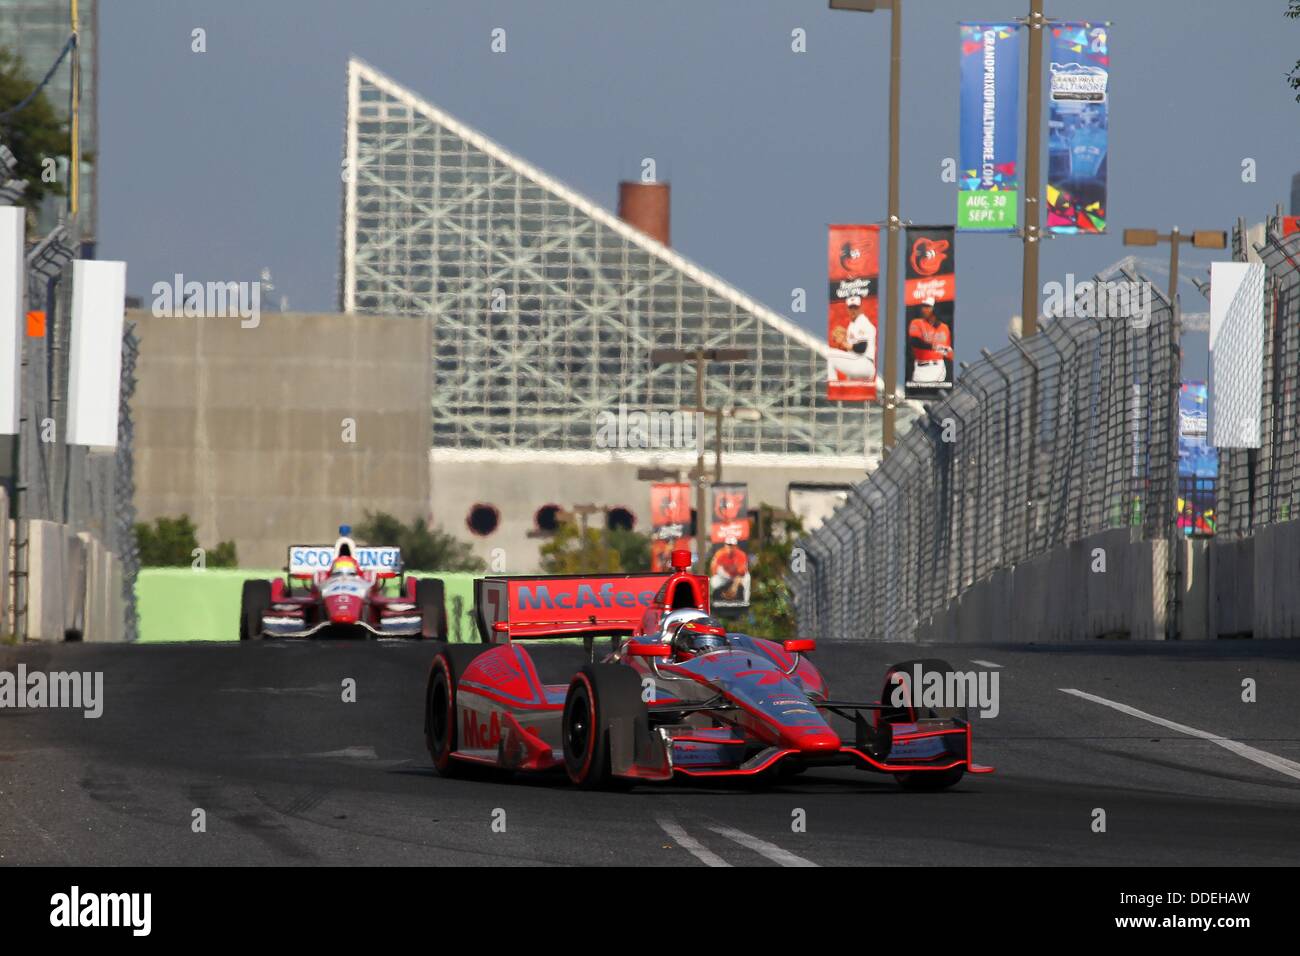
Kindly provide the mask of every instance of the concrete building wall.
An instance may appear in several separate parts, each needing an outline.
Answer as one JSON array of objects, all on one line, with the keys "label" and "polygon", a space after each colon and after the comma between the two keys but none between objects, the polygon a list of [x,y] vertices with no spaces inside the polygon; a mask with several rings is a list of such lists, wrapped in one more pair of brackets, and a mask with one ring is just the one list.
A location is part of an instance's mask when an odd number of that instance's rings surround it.
[{"label": "concrete building wall", "polygon": [[[535,532],[535,513],[546,504],[566,508],[586,504],[626,508],[635,517],[635,531],[650,531],[649,496],[651,483],[636,479],[637,468],[650,467],[687,470],[695,465],[695,456],[654,456],[643,454],[512,452],[476,452],[434,449],[429,453],[433,522],[454,535],[471,541],[475,550],[491,566],[498,548],[506,571],[522,573],[538,571],[539,545],[546,539]],[[754,462],[752,455],[723,460],[723,480],[748,483],[751,510],[764,503],[785,509],[790,484],[853,484],[864,478],[860,465],[844,467],[831,460],[789,458]],[[478,504],[491,505],[499,512],[499,525],[491,535],[472,535],[467,523],[471,509]],[[599,526],[600,516],[595,516],[592,527]]]},{"label": "concrete building wall", "polygon": [[156,317],[143,310],[128,312],[141,341],[134,401],[136,502],[140,521],[186,513],[195,521],[202,547],[233,539],[243,567],[280,567],[288,544],[332,542],[339,523],[361,521],[366,510],[390,512],[404,521],[427,516],[429,504],[430,374],[429,322],[409,317],[264,313],[256,328],[243,328],[239,319]]}]

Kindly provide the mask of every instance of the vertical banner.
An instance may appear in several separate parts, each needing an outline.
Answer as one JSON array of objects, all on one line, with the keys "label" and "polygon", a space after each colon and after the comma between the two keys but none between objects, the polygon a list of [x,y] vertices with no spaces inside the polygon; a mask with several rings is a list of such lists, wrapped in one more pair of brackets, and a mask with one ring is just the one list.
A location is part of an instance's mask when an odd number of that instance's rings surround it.
[{"label": "vertical banner", "polygon": [[651,505],[652,525],[651,548],[651,571],[658,572],[671,570],[671,552],[678,547],[691,547],[685,540],[689,528],[691,508],[691,485],[684,483],[656,483],[651,486]]},{"label": "vertical banner", "polygon": [[1058,24],[1051,27],[1050,46],[1050,93],[1047,198],[1047,228],[1058,234],[1105,233],[1107,217],[1108,101],[1109,58],[1108,25],[1083,22]]},{"label": "vertical banner", "polygon": [[[20,413],[22,344],[24,316],[25,274],[25,208],[17,206],[0,206],[0,434],[16,435],[19,431]],[[7,520],[8,515],[0,515],[0,520]]]},{"label": "vertical banner", "polygon": [[710,531],[711,547],[708,564],[712,606],[718,608],[742,608],[750,606],[750,577],[749,556],[747,552],[750,529],[747,486],[743,484],[720,483],[711,486],[712,516]]},{"label": "vertical banner", "polygon": [[829,294],[828,325],[829,344],[828,399],[844,401],[874,401],[877,394],[877,343],[879,256],[879,227],[875,225],[830,225],[829,230],[828,257]]},{"label": "vertical banner", "polygon": [[1217,451],[1208,441],[1208,391],[1205,382],[1183,382],[1180,390],[1178,443],[1179,463],[1179,501],[1178,524],[1184,535],[1213,536],[1215,529],[1215,490],[1218,466]]},{"label": "vertical banner", "polygon": [[71,337],[69,349],[66,440],[68,444],[111,450],[117,446],[120,397],[120,374],[125,305],[126,263],[122,261],[96,260],[74,260],[71,311]]},{"label": "vertical banner", "polygon": [[1262,396],[1263,348],[1267,330],[1264,308],[1265,265],[1260,263],[1212,262],[1211,267],[1209,352],[1209,425],[1211,443],[1217,448],[1260,448],[1260,419]]},{"label": "vertical banner", "polygon": [[1014,23],[964,23],[960,25],[961,36],[960,73],[960,162],[957,225],[962,230],[1011,231],[1017,228],[1019,188],[1017,169],[1019,114],[1018,108],[1020,47],[1019,26]]},{"label": "vertical banner", "polygon": [[954,381],[953,329],[955,308],[955,229],[950,226],[909,226],[906,231],[905,305],[906,343],[906,393],[909,398],[934,398],[951,389]]}]

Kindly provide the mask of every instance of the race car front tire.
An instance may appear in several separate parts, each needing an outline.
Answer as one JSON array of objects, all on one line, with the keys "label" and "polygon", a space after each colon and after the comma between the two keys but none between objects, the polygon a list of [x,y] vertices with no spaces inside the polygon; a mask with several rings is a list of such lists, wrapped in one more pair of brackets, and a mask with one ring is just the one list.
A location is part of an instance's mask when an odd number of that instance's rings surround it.
[{"label": "race car front tire", "polygon": [[[897,782],[903,789],[913,791],[936,791],[949,788],[962,780],[966,769],[962,765],[944,770],[921,770],[894,774]],[[894,723],[910,723],[913,716],[918,719],[932,718],[969,721],[969,712],[967,706],[935,707],[914,706],[910,714],[906,707],[885,709],[880,712],[879,721]],[[917,659],[894,664],[887,670],[880,700],[882,704],[889,702],[896,685],[892,679],[894,673],[905,673],[909,679],[915,679],[916,669],[919,665],[923,680],[930,672],[945,675],[954,671],[953,666],[943,659]]]},{"label": "race car front tire", "polygon": [[260,640],[264,637],[263,626],[263,616],[271,609],[271,582],[264,580],[247,580],[242,584],[239,635],[240,640]]},{"label": "race car front tire", "polygon": [[456,688],[459,677],[474,659],[489,648],[477,645],[441,643],[434,656],[426,689],[425,712],[425,729],[426,745],[438,774],[449,777],[464,776],[476,769],[475,765],[454,759],[451,754],[459,748]]},{"label": "race car front tire", "polygon": [[632,737],[627,743],[634,749],[637,735],[648,732],[647,708],[642,698],[642,686],[638,674],[625,664],[586,664],[573,678],[566,696],[562,728],[565,768],[572,782],[584,789],[616,788],[630,786],[632,781],[614,775],[610,758],[610,732],[630,733]]}]

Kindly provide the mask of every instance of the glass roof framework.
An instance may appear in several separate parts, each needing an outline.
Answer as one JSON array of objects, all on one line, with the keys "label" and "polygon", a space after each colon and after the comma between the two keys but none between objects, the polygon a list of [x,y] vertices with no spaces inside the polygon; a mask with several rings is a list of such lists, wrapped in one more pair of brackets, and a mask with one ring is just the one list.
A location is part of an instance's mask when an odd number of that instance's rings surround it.
[{"label": "glass roof framework", "polygon": [[760,422],[729,421],[723,428],[727,454],[863,458],[864,445],[879,450],[879,410],[873,406],[865,426],[862,405],[830,402],[825,397],[826,347],[809,334],[537,170],[355,58],[350,63],[340,307],[349,312],[433,315],[432,445],[444,449],[595,451],[601,411],[670,411],[695,404],[693,366],[650,366],[651,348],[739,347],[753,349],[753,362],[709,366],[705,395],[708,406],[746,406],[762,412]]}]

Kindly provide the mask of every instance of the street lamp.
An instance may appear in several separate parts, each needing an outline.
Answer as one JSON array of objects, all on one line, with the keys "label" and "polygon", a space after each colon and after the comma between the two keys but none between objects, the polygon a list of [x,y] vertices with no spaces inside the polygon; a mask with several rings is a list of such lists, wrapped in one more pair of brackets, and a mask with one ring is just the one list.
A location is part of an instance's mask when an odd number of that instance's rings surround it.
[{"label": "street lamp", "polygon": [[[697,349],[657,348],[651,350],[650,357],[652,365],[658,365],[693,362],[695,366],[695,410],[700,413],[707,411],[704,400],[705,363],[732,363],[746,361],[752,358],[752,350],[745,348],[725,348]],[[697,466],[692,476],[696,481],[696,528],[697,562],[701,572],[705,567],[705,484],[707,480],[704,462],[704,445],[697,437]]]},{"label": "street lamp", "polygon": [[887,228],[886,235],[886,277],[883,329],[885,354],[884,383],[885,391],[882,421],[882,444],[885,449],[892,448],[895,438],[895,409],[897,382],[897,358],[898,344],[894,336],[898,279],[898,260],[896,234],[902,225],[899,217],[900,131],[901,0],[829,0],[830,9],[867,12],[891,10],[889,102],[889,150]]},{"label": "street lamp", "polygon": [[1196,248],[1221,250],[1227,247],[1227,231],[1199,230],[1184,235],[1176,225],[1166,234],[1153,229],[1124,229],[1123,245],[1151,247],[1166,241],[1170,246],[1169,281],[1169,296],[1172,320],[1171,331],[1171,379],[1169,445],[1168,454],[1171,468],[1172,506],[1173,515],[1169,535],[1169,563],[1168,576],[1170,583],[1166,625],[1167,637],[1176,638],[1180,631],[1180,571],[1178,557],[1180,532],[1178,526],[1178,467],[1179,397],[1181,389],[1181,317],[1177,286],[1179,275],[1179,250],[1184,243]]}]

